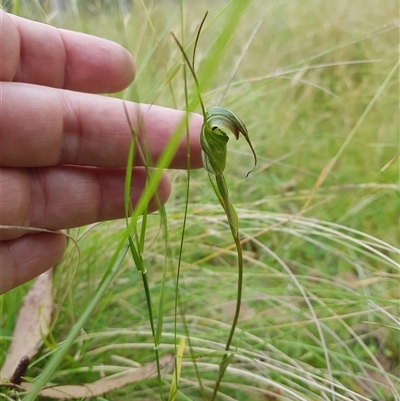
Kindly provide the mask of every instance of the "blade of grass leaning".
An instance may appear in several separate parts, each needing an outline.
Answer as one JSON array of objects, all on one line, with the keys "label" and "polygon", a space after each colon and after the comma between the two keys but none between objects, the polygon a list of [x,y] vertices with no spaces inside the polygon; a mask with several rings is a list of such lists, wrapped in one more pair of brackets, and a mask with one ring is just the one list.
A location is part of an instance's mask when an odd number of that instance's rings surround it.
[{"label": "blade of grass leaning", "polygon": [[260,20],[252,31],[250,36],[242,50],[242,51],[236,62],[236,63],[232,71],[225,87],[223,91],[222,92],[218,105],[220,105],[225,97],[239,68],[245,57],[248,51],[248,50],[252,43],[262,23],[262,20]]},{"label": "blade of grass leaning", "polygon": [[306,209],[312,201],[314,197],[316,192],[323,183],[343,153],[346,148],[352,140],[355,134],[358,130],[382,93],[387,86],[400,64],[400,60],[397,61],[389,73],[385,78],[383,82],[370,101],[357,121],[353,128],[349,133],[339,149],[335,155],[323,168],[315,183],[312,191],[309,197],[304,204],[303,209]]},{"label": "blade of grass leaning", "polygon": [[222,27],[219,34],[215,38],[214,42],[209,45],[207,52],[207,56],[201,61],[199,70],[201,70],[201,74],[198,79],[199,81],[199,88],[202,90],[208,88],[215,72],[216,65],[216,60],[221,59],[223,56],[224,50],[228,48],[228,44],[234,35],[235,30],[238,28],[238,22],[250,3],[250,0],[240,0],[242,1],[232,0],[223,11],[224,21],[220,23]]},{"label": "blade of grass leaning", "polygon": [[[165,72],[154,86],[146,95],[147,97],[143,100],[147,103],[153,103],[158,95],[154,92],[160,92],[168,85],[169,87],[174,76],[178,73],[180,67],[177,62]],[[136,71],[135,80],[132,86],[133,89],[137,82],[141,82],[139,78],[141,74],[145,70],[146,66],[154,55],[157,48],[157,46],[149,50],[147,49],[145,57],[141,63],[142,67],[138,66],[138,70]],[[215,17],[210,24],[211,25],[217,22],[221,17],[225,15],[225,10],[230,6],[229,2]],[[192,111],[196,109],[198,101],[198,97],[194,96],[186,109]],[[170,32],[170,27],[162,32],[159,37],[164,39],[165,33]],[[146,21],[149,20],[148,10],[146,8]],[[195,40],[189,43],[189,47],[193,44]],[[202,29],[207,31],[207,26]],[[156,42],[159,43],[161,39]]]}]

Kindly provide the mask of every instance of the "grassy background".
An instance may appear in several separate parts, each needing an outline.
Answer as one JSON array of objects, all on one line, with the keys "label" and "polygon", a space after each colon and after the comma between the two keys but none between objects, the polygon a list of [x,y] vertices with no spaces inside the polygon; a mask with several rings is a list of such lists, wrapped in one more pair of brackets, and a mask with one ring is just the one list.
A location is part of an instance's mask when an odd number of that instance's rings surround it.
[{"label": "grassy background", "polygon": [[[398,269],[399,161],[388,164],[399,152],[398,72],[382,87],[398,59],[398,1],[339,0],[273,1],[252,0],[239,19],[233,16],[227,2],[185,2],[184,27],[187,44],[192,40],[206,8],[211,12],[197,50],[198,72],[206,107],[218,105],[225,90],[229,86],[221,104],[243,117],[260,160],[257,169],[247,180],[243,179],[252,161],[244,143],[232,143],[226,178],[237,209],[245,243],[245,285],[241,319],[235,341],[239,353],[223,381],[221,400],[399,400],[399,332],[387,326],[399,327],[399,273]],[[186,326],[178,319],[178,335],[184,335],[188,329],[205,387],[212,387],[220,357],[209,356],[212,351],[223,349],[234,310],[237,271],[230,231],[204,171],[194,171],[191,177],[189,207],[182,262],[180,293]],[[135,2],[132,15],[123,17],[112,3],[93,2],[60,21],[51,20],[51,15],[33,2],[21,8],[21,15],[115,40],[128,48],[138,61],[136,83],[119,96],[132,100],[185,109],[182,72],[176,70],[182,58],[169,32],[182,33],[179,5],[171,1]],[[126,368],[134,361],[141,363],[154,360],[145,296],[139,274],[128,257],[100,304],[82,329],[80,336],[53,376],[52,382],[69,384],[95,381],[100,377],[99,366],[107,374]],[[48,360],[48,352],[62,341],[91,300],[125,223],[111,222],[72,232],[80,244],[81,256],[78,268],[73,248],[56,270],[54,327],[51,338],[27,373],[34,379]],[[165,251],[157,215],[149,217],[144,256],[154,300],[160,290]],[[178,255],[187,182],[186,172],[172,171],[174,189],[167,206],[170,251],[175,262]],[[2,297],[2,359],[5,354],[25,285]],[[162,352],[173,349],[174,275],[167,276]],[[109,400],[158,399],[155,379],[104,395]],[[202,399],[189,355],[183,366],[179,400]],[[258,21],[263,21],[230,85],[230,76]],[[328,175],[322,175],[330,160],[336,160]],[[320,176],[325,178],[316,191],[312,190]],[[195,94],[193,80],[188,81],[192,98]],[[373,107],[363,115],[373,99]]]}]

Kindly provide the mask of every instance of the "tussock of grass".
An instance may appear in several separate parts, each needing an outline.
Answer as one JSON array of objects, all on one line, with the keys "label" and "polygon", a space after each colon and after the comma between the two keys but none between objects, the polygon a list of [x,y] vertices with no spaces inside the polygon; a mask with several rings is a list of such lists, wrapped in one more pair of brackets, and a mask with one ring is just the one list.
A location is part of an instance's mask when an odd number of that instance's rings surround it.
[{"label": "tussock of grass", "polygon": [[[400,312],[399,300],[398,173],[398,78],[396,73],[382,86],[397,62],[398,3],[394,1],[357,1],[269,2],[253,0],[239,22],[234,35],[220,51],[220,58],[203,78],[203,98],[209,106],[217,105],[230,79],[233,68],[259,20],[263,21],[221,104],[244,118],[259,158],[259,167],[248,180],[243,179],[252,161],[240,143],[234,145],[227,169],[227,181],[239,216],[245,261],[244,296],[241,317],[233,345],[238,349],[221,385],[220,400],[400,400],[399,340]],[[179,300],[186,319],[177,318],[177,340],[189,332],[191,349],[206,394],[211,393],[233,314],[237,275],[236,258],[227,221],[210,188],[204,171],[193,171],[191,177],[189,206],[181,265]],[[51,382],[72,383],[95,381],[101,373],[107,374],[155,359],[144,290],[138,273],[131,260],[125,258],[110,285],[51,377]],[[181,31],[179,11],[166,2],[137,2],[129,21],[99,10],[79,10],[86,31],[122,42],[137,58],[138,70],[136,82],[121,97],[185,109],[180,54],[168,31]],[[57,316],[51,339],[27,373],[33,379],[42,372],[54,347],[62,343],[90,302],[125,228],[124,223],[110,222],[75,232],[82,256],[76,273],[68,268],[75,263],[73,254],[57,267],[57,283],[72,282],[68,293],[55,287]],[[157,215],[147,217],[144,263],[147,268],[150,288],[156,303],[163,280],[165,245]],[[177,266],[185,201],[186,173],[171,172],[175,190],[167,206],[169,245],[173,267]],[[229,15],[222,3],[209,2],[210,18],[200,42],[197,56],[199,76],[204,75],[208,55]],[[170,268],[165,278],[164,323],[160,353],[174,351],[175,270]],[[185,352],[177,400],[203,400],[191,355]],[[0,297],[2,312],[2,347],[4,356],[23,287]],[[109,400],[158,399],[158,383],[155,378],[105,395]],[[185,9],[185,36],[192,38],[204,11],[197,3]],[[336,156],[353,129],[353,136],[320,187],[315,186],[325,166]],[[173,376],[165,375],[161,391],[167,396]],[[189,80],[191,102],[196,97],[193,83]],[[379,95],[369,111],[368,106],[379,91]],[[363,123],[356,126],[367,109]]]}]

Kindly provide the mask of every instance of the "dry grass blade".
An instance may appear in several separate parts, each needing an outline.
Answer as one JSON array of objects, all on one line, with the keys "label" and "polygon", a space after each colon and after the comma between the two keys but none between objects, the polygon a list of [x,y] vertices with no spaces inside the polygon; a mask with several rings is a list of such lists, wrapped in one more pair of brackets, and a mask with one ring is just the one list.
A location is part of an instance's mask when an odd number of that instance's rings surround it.
[{"label": "dry grass blade", "polygon": [[400,153],[397,153],[396,155],[383,166],[380,171],[381,173],[388,169],[399,157],[400,155]]},{"label": "dry grass blade", "polygon": [[184,337],[183,336],[180,340],[178,349],[176,357],[176,363],[174,373],[170,390],[169,400],[174,401],[175,401],[176,397],[176,394],[178,390],[179,381],[181,373],[182,365],[182,360],[186,345],[186,341]]},{"label": "dry grass blade", "polygon": [[[87,383],[80,385],[62,385],[44,389],[39,392],[39,395],[43,397],[55,399],[85,399],[89,397],[101,396],[106,393],[120,388],[126,385],[145,380],[145,379],[157,377],[157,362],[150,362],[139,368],[130,369],[125,372],[115,374],[91,383]],[[174,367],[174,358],[172,354],[167,354],[160,358],[160,367],[167,373],[171,372]],[[29,392],[31,385],[26,383],[22,387]]]},{"label": "dry grass blade", "polygon": [[52,269],[38,277],[33,285],[26,295],[20,308],[13,335],[13,339],[8,352],[6,360],[1,370],[0,377],[2,381],[13,377],[16,370],[23,358],[32,358],[37,352],[42,342],[42,339],[46,337],[49,331],[53,300],[52,295]]}]

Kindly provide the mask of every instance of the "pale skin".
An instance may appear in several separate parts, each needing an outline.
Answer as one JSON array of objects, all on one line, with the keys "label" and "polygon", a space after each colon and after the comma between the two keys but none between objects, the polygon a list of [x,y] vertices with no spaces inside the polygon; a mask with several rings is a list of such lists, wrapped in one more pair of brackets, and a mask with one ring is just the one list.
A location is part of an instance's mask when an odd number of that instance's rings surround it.
[{"label": "pale skin", "polygon": [[[98,94],[118,92],[130,84],[135,74],[134,60],[127,50],[115,43],[84,34],[59,29],[11,15],[0,10],[0,256],[0,294],[32,279],[50,268],[59,261],[66,249],[66,236],[57,234],[4,228],[22,226],[56,231],[102,221],[124,217],[124,190],[125,170],[131,134],[122,100],[105,97]],[[156,161],[173,132],[184,116],[183,112],[162,107],[125,102],[133,126],[140,124],[138,136],[142,145],[148,148],[152,159]],[[202,167],[199,138],[203,117],[194,113],[190,118],[191,168]],[[138,159],[133,172],[131,196],[134,205],[145,186],[145,171]],[[170,168],[187,168],[186,142],[183,139]],[[168,176],[164,174],[158,189],[158,197],[162,203],[167,201],[171,188]],[[154,200],[148,205],[151,212],[157,208]]]}]

